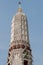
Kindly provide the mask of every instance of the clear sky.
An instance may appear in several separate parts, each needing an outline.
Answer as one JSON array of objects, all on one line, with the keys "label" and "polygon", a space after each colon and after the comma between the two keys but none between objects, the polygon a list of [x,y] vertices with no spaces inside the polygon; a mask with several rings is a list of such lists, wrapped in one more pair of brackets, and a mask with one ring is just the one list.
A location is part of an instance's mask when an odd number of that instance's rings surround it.
[{"label": "clear sky", "polygon": [[[21,0],[22,2],[22,6],[23,12],[27,15],[28,21],[28,26],[29,24],[28,28],[29,26],[29,31],[30,43],[32,51],[33,57],[33,65],[43,65],[43,0]],[[17,11],[18,5],[18,1],[21,1],[19,0],[0,0],[0,65],[6,65],[8,50],[10,42],[10,38],[11,32],[10,34],[11,28],[11,24],[12,18],[15,14]]]}]

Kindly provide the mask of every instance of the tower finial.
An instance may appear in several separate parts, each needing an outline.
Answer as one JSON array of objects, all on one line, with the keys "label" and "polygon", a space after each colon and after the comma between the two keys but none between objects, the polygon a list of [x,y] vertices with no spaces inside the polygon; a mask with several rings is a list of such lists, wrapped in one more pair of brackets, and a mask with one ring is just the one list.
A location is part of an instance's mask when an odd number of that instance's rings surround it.
[{"label": "tower finial", "polygon": [[18,2],[19,8],[21,8],[21,2],[20,1]]},{"label": "tower finial", "polygon": [[19,0],[18,4],[20,5],[21,3]]},{"label": "tower finial", "polygon": [[18,8],[18,12],[22,12],[21,4],[20,0],[18,3],[19,7]]}]

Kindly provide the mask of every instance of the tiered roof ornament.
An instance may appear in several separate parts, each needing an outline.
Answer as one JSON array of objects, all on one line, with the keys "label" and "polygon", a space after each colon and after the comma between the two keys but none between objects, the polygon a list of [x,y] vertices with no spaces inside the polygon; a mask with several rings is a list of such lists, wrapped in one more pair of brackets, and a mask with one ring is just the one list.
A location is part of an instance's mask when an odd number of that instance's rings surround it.
[{"label": "tiered roof ornament", "polygon": [[18,2],[19,7],[18,8],[18,12],[22,12],[21,3],[22,2]]}]

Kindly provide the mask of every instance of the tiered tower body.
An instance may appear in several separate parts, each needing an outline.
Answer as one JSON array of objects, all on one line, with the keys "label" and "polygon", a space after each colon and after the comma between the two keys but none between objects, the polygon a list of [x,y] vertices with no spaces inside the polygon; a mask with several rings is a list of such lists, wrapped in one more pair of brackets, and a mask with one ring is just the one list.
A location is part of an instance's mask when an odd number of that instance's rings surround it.
[{"label": "tiered tower body", "polygon": [[29,42],[28,28],[28,23],[26,15],[22,12],[22,8],[20,7],[19,6],[18,11],[15,16],[14,16],[12,20],[11,31],[11,39],[10,44],[11,42],[8,53],[7,65],[32,65],[32,56]]}]

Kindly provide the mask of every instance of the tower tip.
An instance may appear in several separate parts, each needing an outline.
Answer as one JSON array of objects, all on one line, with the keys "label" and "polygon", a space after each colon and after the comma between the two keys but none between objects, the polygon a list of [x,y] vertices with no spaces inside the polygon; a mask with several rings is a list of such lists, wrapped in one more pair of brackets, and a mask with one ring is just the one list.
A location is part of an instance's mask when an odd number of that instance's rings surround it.
[{"label": "tower tip", "polygon": [[18,4],[21,5],[21,2],[19,0]]},{"label": "tower tip", "polygon": [[22,12],[21,4],[20,0],[18,3],[19,7],[18,8],[18,12]]}]

